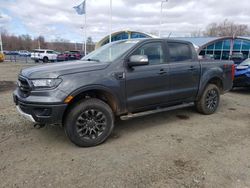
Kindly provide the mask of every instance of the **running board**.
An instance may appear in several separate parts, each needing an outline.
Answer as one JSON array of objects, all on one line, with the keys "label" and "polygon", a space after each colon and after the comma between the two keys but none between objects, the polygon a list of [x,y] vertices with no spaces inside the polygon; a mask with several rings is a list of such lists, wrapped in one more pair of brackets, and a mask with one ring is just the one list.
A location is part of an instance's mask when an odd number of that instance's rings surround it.
[{"label": "running board", "polygon": [[146,112],[133,113],[135,114],[129,113],[128,115],[120,116],[121,121],[122,120],[126,120],[134,118],[148,115],[157,113],[169,111],[178,109],[188,107],[194,106],[194,103],[192,102],[190,103],[184,103],[179,105],[167,107],[165,108],[159,108],[154,110],[144,111]]}]

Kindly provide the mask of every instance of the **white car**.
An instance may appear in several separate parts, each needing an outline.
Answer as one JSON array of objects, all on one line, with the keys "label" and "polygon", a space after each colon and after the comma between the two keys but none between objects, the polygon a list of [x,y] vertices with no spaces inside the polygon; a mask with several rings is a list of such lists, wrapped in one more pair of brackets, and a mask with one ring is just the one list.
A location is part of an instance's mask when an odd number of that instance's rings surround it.
[{"label": "white car", "polygon": [[57,60],[58,52],[54,51],[55,50],[43,49],[35,49],[31,54],[31,59],[32,59],[36,62],[43,61],[45,63],[50,62],[48,61],[52,62]]},{"label": "white car", "polygon": [[19,56],[30,56],[31,54],[29,51],[25,50],[20,50],[18,53]]}]

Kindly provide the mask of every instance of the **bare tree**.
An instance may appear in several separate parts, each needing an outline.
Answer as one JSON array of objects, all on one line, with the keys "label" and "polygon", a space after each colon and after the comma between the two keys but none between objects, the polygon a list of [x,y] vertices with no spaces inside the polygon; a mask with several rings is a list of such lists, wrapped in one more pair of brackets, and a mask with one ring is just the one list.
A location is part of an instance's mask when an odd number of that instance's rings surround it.
[{"label": "bare tree", "polygon": [[[60,51],[60,52],[81,49],[82,45],[81,43],[72,43],[68,40],[61,38],[57,38],[55,41],[51,42],[47,42],[44,37],[45,36],[40,36],[36,38],[32,39],[30,35],[24,35],[16,36],[12,34],[10,34],[5,30],[4,30],[0,33],[2,34],[3,48],[5,50],[13,51],[20,50],[27,50],[32,51],[30,50],[37,49],[40,44],[40,48],[48,48],[53,50]],[[88,53],[94,50],[95,45],[91,37],[88,37],[87,44]]]},{"label": "bare tree", "polygon": [[87,51],[88,53],[94,50],[95,48],[94,41],[93,43],[92,37],[88,37],[87,40]]},{"label": "bare tree", "polygon": [[191,37],[199,37],[203,36],[203,34],[200,28],[199,30],[191,32]]},{"label": "bare tree", "polygon": [[218,37],[221,36],[246,36],[250,34],[250,32],[248,26],[244,24],[237,24],[231,21],[228,21],[227,19],[220,23],[212,23],[208,25],[206,29],[203,33],[204,36]]}]

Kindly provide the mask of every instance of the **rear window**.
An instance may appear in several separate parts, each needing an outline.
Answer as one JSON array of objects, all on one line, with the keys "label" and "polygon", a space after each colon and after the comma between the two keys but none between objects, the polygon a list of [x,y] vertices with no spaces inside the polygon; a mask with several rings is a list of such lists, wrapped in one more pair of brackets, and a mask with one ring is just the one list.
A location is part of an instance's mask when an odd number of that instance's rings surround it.
[{"label": "rear window", "polygon": [[172,42],[168,43],[169,55],[170,62],[179,62],[183,61],[192,60],[192,53],[190,48],[188,44],[181,43],[177,43]]},{"label": "rear window", "polygon": [[36,50],[32,51],[35,53],[44,53],[44,51]]},{"label": "rear window", "polygon": [[69,51],[72,53],[81,53],[78,51]]}]

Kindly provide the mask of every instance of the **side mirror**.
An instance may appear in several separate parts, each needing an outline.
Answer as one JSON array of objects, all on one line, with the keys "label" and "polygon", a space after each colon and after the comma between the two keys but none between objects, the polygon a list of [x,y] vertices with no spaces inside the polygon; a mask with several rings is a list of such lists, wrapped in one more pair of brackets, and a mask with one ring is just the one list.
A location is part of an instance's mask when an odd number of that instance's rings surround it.
[{"label": "side mirror", "polygon": [[145,55],[133,55],[131,56],[130,56],[128,64],[129,67],[137,66],[148,65],[149,63],[148,57]]}]

